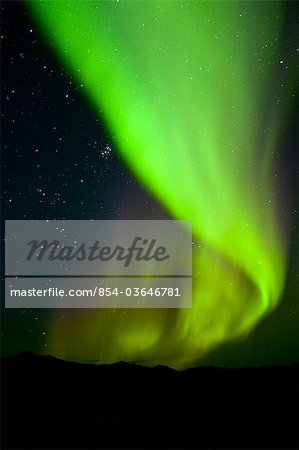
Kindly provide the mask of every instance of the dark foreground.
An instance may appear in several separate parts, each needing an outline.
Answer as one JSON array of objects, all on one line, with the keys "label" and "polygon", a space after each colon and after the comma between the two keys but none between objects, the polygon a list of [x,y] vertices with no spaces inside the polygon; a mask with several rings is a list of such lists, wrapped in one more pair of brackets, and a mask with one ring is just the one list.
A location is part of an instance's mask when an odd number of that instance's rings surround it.
[{"label": "dark foreground", "polygon": [[65,362],[49,357],[37,356],[28,353],[2,360],[2,448],[28,449],[33,448],[161,448],[298,448],[298,379],[298,366],[234,369],[222,369],[210,367],[199,368],[178,372],[164,367],[148,368],[122,363],[109,366],[85,365]]}]

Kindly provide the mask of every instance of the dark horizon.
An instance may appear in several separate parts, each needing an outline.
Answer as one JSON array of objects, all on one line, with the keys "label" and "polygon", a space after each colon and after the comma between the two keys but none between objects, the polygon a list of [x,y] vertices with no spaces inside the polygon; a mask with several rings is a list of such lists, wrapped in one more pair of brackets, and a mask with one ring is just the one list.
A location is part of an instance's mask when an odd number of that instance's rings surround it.
[{"label": "dark horizon", "polygon": [[298,441],[296,423],[298,416],[298,394],[297,385],[299,366],[258,368],[225,369],[209,367],[199,367],[178,372],[167,367],[148,368],[126,363],[117,363],[113,365],[99,366],[61,361],[54,358],[26,353],[15,357],[2,359],[2,379],[5,389],[2,393],[2,407],[5,412],[2,420],[3,428],[2,442],[5,448],[160,448],[296,448]]}]

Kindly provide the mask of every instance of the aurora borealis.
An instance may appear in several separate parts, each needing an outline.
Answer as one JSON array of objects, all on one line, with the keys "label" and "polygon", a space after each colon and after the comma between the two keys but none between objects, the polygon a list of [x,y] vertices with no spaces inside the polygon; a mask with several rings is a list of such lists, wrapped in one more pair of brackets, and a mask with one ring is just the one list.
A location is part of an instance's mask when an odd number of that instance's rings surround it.
[{"label": "aurora borealis", "polygon": [[27,2],[37,26],[60,61],[82,87],[86,99],[103,119],[121,157],[144,187],[176,219],[193,221],[193,306],[191,310],[127,310],[74,312],[67,322],[59,320],[55,311],[50,311],[47,326],[47,348],[39,350],[67,360],[85,361],[89,360],[110,363],[121,360],[142,362],[147,365],[164,364],[179,369],[193,365],[212,350],[232,340],[245,339],[258,323],[276,308],[284,290],[288,256],[288,228],[280,216],[281,198],[276,180],[278,153],[282,152],[280,135],[289,118],[296,81],[295,64],[286,63],[281,53],[284,7],[282,2],[263,2],[109,1],[53,1]]}]

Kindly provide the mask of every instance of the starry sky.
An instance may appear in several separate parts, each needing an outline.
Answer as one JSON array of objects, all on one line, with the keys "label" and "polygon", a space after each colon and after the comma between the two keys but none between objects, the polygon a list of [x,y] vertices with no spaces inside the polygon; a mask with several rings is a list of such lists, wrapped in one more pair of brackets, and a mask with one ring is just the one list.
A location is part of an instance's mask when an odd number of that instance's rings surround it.
[{"label": "starry sky", "polygon": [[[24,2],[2,2],[2,32],[1,36],[3,57],[2,100],[2,164],[4,176],[2,182],[4,219],[169,219],[174,217],[163,201],[159,200],[151,188],[143,184],[131,165],[127,165],[119,149],[119,137],[115,136],[108,125],[106,116],[86,95],[84,81],[80,80],[56,53],[54,41],[47,39]],[[297,212],[298,170],[298,139],[296,123],[298,104],[293,99],[290,111],[279,135],[279,149],[283,148],[275,158],[275,182],[277,186],[276,194],[279,199],[281,220],[286,231],[284,238],[287,242],[286,280],[281,303],[255,327],[246,339],[236,339],[210,351],[198,360],[198,364],[214,364],[233,366],[291,363],[298,360],[299,355],[298,266]],[[48,311],[32,310],[2,310],[2,346],[4,354],[12,354],[25,350],[48,353],[49,337],[53,317]],[[289,66],[294,66],[294,59],[298,53],[295,36],[298,7],[290,2],[283,13],[283,30],[279,53],[280,88],[275,98],[276,103],[284,102],[286,97],[295,97],[296,90],[285,91],[284,86]],[[85,323],[79,311],[60,311],[55,313],[55,322],[63,324],[64,333],[74,333],[79,323]],[[260,63],[267,65],[261,49]],[[160,321],[154,315],[151,320]],[[267,41],[263,45],[272,45]]]}]

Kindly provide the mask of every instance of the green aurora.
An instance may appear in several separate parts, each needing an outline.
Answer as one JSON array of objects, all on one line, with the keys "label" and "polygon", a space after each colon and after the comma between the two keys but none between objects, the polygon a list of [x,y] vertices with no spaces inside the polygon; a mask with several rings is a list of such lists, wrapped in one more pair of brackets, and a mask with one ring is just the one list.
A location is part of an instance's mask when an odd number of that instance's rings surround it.
[{"label": "green aurora", "polygon": [[[287,118],[288,105],[268,100],[276,88],[277,73],[280,67],[279,49],[282,15],[280,2],[258,2],[104,1],[53,1],[28,2],[39,25],[60,56],[62,61],[84,86],[87,97],[105,120],[110,133],[115,137],[118,151],[142,183],[170,212],[175,218],[192,220],[194,240],[193,255],[193,308],[189,310],[93,310],[65,324],[53,317],[49,325],[49,341],[47,352],[55,356],[78,361],[95,360],[108,364],[120,360],[141,362],[148,365],[165,364],[180,369],[193,364],[208,352],[225,342],[247,336],[257,323],[277,306],[284,287],[287,252],[283,229],[277,218],[276,199],[273,181],[273,161],[279,138],[277,125]],[[291,75],[286,89],[290,89],[293,80]]]}]

